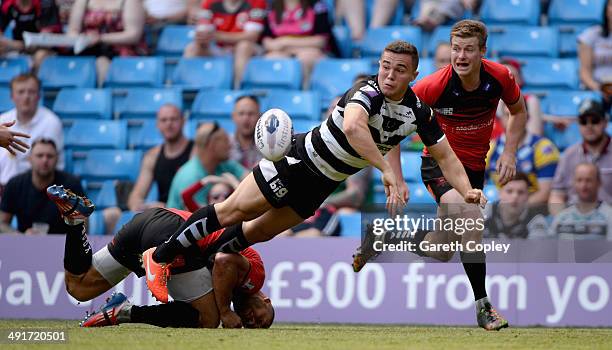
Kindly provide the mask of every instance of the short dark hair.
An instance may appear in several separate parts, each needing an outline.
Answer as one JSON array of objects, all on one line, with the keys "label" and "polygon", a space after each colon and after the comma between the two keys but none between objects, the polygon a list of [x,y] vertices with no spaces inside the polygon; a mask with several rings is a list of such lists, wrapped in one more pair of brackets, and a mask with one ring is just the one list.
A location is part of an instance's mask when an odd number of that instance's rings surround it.
[{"label": "short dark hair", "polygon": [[415,46],[403,40],[395,40],[386,46],[383,51],[388,51],[397,54],[406,54],[410,56],[412,60],[414,70],[417,70],[419,62],[418,50]]},{"label": "short dark hair", "polygon": [[260,106],[259,98],[257,96],[250,94],[245,94],[247,95],[242,95],[236,98],[236,99],[234,102],[234,104],[236,104],[240,101],[244,99],[249,99],[259,106]]},{"label": "short dark hair", "polygon": [[41,85],[39,78],[35,75],[31,73],[22,73],[12,78],[11,82],[10,83],[10,88],[12,92],[14,88],[14,84],[24,82],[29,80],[33,80],[35,81],[37,85],[37,89],[40,89]]},{"label": "short dark hair", "polygon": [[450,42],[452,43],[452,37],[466,38],[475,37],[478,39],[479,47],[481,49],[486,48],[486,44],[488,35],[486,26],[482,22],[474,20],[461,20],[453,25],[450,35]]},{"label": "short dark hair", "polygon": [[531,180],[530,180],[528,175],[526,173],[520,172],[516,172],[514,176],[511,178],[509,182],[512,181],[524,181],[527,185],[528,188],[532,186]]},{"label": "short dark hair", "polygon": [[54,140],[53,140],[49,138],[41,137],[34,140],[31,145],[30,148],[32,150],[34,149],[36,145],[40,144],[51,145],[56,152],[57,152],[57,146]]}]

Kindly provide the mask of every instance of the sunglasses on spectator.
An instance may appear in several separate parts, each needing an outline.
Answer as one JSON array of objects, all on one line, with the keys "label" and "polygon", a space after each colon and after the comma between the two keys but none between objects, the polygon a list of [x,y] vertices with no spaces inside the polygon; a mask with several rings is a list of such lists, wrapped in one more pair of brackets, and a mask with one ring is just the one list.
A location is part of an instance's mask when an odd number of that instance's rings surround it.
[{"label": "sunglasses on spectator", "polygon": [[582,125],[586,125],[590,123],[590,124],[597,125],[603,121],[603,118],[594,116],[591,116],[587,117],[583,117],[579,118],[579,124]]}]

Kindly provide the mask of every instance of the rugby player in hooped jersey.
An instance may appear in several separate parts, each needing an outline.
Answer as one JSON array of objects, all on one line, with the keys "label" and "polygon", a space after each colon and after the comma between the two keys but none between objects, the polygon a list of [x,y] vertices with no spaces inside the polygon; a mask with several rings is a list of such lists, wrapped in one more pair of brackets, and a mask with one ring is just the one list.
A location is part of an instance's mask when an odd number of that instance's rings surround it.
[{"label": "rugby player in hooped jersey", "polygon": [[[502,186],[514,177],[516,170],[516,151],[527,120],[525,104],[519,88],[510,72],[505,66],[485,59],[487,30],[483,23],[471,20],[464,20],[456,23],[451,30],[450,38],[451,48],[451,64],[424,78],[414,86],[414,93],[435,111],[436,117],[451,146],[463,165],[473,188],[483,188],[486,156],[489,146],[497,106],[501,98],[505,102],[511,113],[505,135],[505,147],[495,166]],[[454,186],[451,177],[447,176],[431,148],[427,147],[422,158],[421,172],[423,181],[439,205],[438,216],[468,219],[481,219],[481,213],[476,207],[465,205],[463,191]],[[509,325],[495,310],[488,299],[485,287],[486,264],[484,252],[464,249],[460,254],[463,265],[474,292],[478,325],[488,330],[498,330]],[[424,241],[435,244],[461,241],[464,246],[471,241],[481,242],[483,231],[473,230],[458,237],[454,232],[434,231],[418,231],[414,240],[415,246]],[[444,261],[450,260],[455,252],[427,252],[417,251],[419,255],[428,256]]]},{"label": "rugby player in hooped jersey", "polygon": [[431,109],[417,98],[408,85],[417,76],[418,54],[414,46],[404,41],[395,41],[387,45],[381,56],[378,75],[357,83],[341,98],[333,112],[320,126],[305,134],[297,134],[289,154],[279,161],[272,162],[264,158],[241,183],[232,195],[223,202],[197,210],[170,239],[158,247],[145,252],[143,259],[151,254],[153,258],[145,268],[150,274],[160,277],[146,283],[154,296],[164,298],[167,292],[163,279],[175,257],[213,232],[223,227],[228,227],[209,247],[221,252],[236,252],[258,242],[267,241],[283,231],[298,224],[312,215],[325,199],[349,176],[370,164],[380,169],[387,198],[387,207],[393,215],[408,199],[408,191],[401,172],[399,142],[416,131],[451,182],[466,202],[482,204],[487,200],[479,189],[472,189],[466,173],[442,132]]}]

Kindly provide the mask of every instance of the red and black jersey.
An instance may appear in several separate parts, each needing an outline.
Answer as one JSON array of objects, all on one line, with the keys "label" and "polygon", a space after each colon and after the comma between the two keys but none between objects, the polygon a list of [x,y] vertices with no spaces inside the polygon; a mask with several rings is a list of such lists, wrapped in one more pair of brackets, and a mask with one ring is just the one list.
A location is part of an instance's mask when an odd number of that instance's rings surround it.
[{"label": "red and black jersey", "polygon": [[[480,85],[475,91],[466,91],[462,86],[460,78],[449,65],[426,77],[417,83],[413,88],[414,93],[435,111],[437,120],[447,137],[452,148],[464,166],[476,171],[484,171],[486,166],[485,161],[493,128],[496,111],[500,98],[508,105],[516,104],[521,95],[520,89],[510,71],[502,65],[483,58],[480,73]],[[423,153],[428,154],[426,148]]]},{"label": "red and black jersey", "polygon": [[200,20],[200,24],[213,24],[217,31],[228,32],[259,31],[263,30],[266,11],[266,4],[265,0],[246,0],[238,9],[233,12],[229,12],[223,4],[223,0],[206,0],[202,2],[203,16]]},{"label": "red and black jersey", "polygon": [[14,40],[23,40],[23,32],[31,32],[35,33],[44,32],[51,32],[60,33],[62,28],[59,18],[59,10],[54,0],[32,0],[30,8],[21,8],[18,4],[17,0],[3,0],[0,9],[0,30],[3,32],[11,21],[15,21],[15,26],[12,33]]}]

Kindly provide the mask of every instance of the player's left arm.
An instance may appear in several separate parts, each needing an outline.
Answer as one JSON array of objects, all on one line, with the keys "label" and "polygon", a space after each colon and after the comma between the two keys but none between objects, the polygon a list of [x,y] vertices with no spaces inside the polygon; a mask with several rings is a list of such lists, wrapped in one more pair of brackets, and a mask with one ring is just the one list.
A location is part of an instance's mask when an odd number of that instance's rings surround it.
[{"label": "player's left arm", "polygon": [[230,309],[230,305],[234,289],[239,287],[248,274],[250,267],[249,261],[243,256],[239,254],[216,253],[214,265],[212,272],[214,292],[217,305],[222,323],[224,328],[242,328],[242,323],[240,317]]},{"label": "player's left arm", "polygon": [[521,140],[520,138],[526,127],[527,119],[527,114],[524,99],[521,93],[519,91],[519,98],[514,104],[507,104],[510,112],[509,118],[505,134],[506,141],[504,149],[497,162],[496,169],[499,176],[499,182],[500,186],[505,185],[516,174],[516,153]]},{"label": "player's left arm", "polygon": [[401,164],[401,147],[398,143],[393,149],[388,152],[386,156],[388,161],[396,176],[396,182],[398,187],[398,191],[401,198],[403,198],[404,202],[407,202],[409,197],[409,191],[406,183],[403,176]]}]

